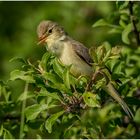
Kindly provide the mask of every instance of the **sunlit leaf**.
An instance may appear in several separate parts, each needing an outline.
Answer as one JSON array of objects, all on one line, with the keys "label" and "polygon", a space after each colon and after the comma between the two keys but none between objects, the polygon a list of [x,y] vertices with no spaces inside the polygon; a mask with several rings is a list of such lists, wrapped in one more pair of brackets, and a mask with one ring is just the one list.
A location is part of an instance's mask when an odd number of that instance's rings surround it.
[{"label": "sunlit leaf", "polygon": [[89,92],[85,92],[83,95],[84,102],[90,107],[100,107],[100,104],[98,98],[99,100],[99,96],[96,94]]},{"label": "sunlit leaf", "polygon": [[32,75],[30,74],[29,76],[28,72],[17,70],[15,70],[11,72],[10,75],[10,80],[15,81],[13,80],[19,79],[23,80],[29,83],[35,83],[35,80],[34,80]]}]

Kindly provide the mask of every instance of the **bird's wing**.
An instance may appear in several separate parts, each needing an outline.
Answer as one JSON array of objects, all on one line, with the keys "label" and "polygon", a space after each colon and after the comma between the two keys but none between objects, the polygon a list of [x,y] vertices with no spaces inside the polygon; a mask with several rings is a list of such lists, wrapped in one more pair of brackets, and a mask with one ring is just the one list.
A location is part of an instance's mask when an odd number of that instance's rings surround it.
[{"label": "bird's wing", "polygon": [[84,60],[87,64],[92,65],[90,64],[94,62],[93,61],[90,56],[89,53],[89,49],[87,48],[81,43],[72,39],[71,38],[71,43],[74,50],[81,59]]}]

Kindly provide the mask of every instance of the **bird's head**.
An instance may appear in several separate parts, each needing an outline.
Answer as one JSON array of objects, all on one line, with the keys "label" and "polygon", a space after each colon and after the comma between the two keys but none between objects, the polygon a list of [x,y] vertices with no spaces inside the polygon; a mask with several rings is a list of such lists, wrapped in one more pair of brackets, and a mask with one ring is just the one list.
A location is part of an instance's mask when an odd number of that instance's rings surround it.
[{"label": "bird's head", "polygon": [[40,23],[37,28],[37,33],[39,40],[38,44],[47,43],[50,41],[58,40],[65,35],[65,33],[62,27],[55,22],[49,20],[45,20],[41,22]]}]

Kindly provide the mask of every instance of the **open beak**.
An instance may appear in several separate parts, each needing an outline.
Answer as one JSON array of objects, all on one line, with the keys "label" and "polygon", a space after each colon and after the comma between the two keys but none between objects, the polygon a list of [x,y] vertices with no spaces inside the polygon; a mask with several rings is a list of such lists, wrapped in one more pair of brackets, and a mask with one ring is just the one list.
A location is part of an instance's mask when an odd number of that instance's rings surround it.
[{"label": "open beak", "polygon": [[44,44],[47,38],[47,37],[48,36],[44,35],[39,38],[39,43],[38,41],[37,45]]}]

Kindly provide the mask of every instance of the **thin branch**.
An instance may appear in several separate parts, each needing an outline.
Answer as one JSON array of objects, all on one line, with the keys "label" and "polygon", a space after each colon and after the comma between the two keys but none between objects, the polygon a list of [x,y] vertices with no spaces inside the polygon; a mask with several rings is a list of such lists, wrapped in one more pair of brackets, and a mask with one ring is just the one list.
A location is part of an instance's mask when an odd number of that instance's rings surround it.
[{"label": "thin branch", "polygon": [[138,30],[136,25],[136,21],[134,17],[133,8],[134,2],[133,1],[129,1],[129,5],[130,17],[131,21],[133,25],[135,36],[136,36],[137,44],[138,46],[140,43],[140,34]]}]

